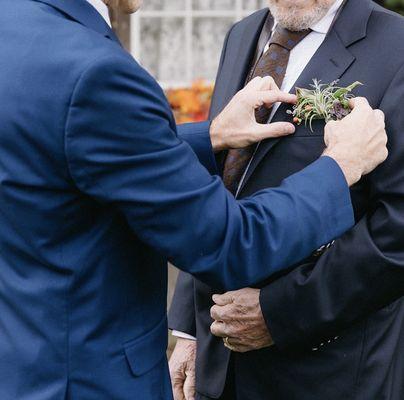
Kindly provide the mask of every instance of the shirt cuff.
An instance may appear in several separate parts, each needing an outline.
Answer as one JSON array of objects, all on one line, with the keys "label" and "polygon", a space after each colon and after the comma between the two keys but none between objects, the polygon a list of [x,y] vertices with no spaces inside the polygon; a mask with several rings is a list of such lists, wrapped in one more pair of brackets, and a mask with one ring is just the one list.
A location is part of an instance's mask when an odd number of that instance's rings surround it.
[{"label": "shirt cuff", "polygon": [[197,339],[197,338],[193,336],[186,333],[175,330],[173,330],[172,333],[173,336],[179,338],[190,340],[196,341]]}]

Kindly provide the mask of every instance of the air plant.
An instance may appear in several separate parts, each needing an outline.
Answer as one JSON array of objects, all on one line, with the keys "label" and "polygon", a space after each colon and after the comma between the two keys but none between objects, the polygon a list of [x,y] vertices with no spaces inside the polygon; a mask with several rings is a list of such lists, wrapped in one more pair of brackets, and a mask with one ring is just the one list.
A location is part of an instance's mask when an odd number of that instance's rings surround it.
[{"label": "air plant", "polygon": [[299,125],[303,122],[308,125],[313,133],[312,124],[313,120],[325,120],[326,123],[332,120],[339,120],[348,115],[351,111],[349,104],[349,100],[355,96],[351,92],[358,86],[363,85],[359,82],[355,82],[347,87],[337,87],[338,81],[335,81],[329,84],[323,84],[319,81],[314,79],[310,89],[296,88],[297,99],[297,103],[294,107],[292,112],[291,109],[287,112],[293,116],[293,122]]}]

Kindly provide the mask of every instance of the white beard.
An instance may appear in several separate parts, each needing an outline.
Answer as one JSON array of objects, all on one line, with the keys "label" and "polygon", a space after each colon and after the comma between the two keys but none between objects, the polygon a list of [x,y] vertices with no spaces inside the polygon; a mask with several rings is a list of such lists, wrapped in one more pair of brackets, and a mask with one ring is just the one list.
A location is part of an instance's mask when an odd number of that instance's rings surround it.
[{"label": "white beard", "polygon": [[272,15],[281,26],[292,31],[300,31],[308,29],[322,19],[327,13],[334,1],[320,1],[307,12],[302,12],[298,6],[283,7],[279,5],[277,0],[269,0],[269,8]]}]

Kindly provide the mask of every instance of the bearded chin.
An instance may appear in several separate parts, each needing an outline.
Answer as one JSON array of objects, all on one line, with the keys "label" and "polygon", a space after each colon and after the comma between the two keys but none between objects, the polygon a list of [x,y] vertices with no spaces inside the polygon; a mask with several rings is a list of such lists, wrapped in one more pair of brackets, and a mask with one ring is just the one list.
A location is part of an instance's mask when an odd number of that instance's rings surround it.
[{"label": "bearded chin", "polygon": [[277,0],[269,0],[269,8],[272,15],[278,24],[284,28],[294,31],[299,31],[308,29],[322,19],[327,13],[330,7],[330,5],[325,2],[318,2],[308,11],[302,11],[301,8],[292,6],[282,7]]}]

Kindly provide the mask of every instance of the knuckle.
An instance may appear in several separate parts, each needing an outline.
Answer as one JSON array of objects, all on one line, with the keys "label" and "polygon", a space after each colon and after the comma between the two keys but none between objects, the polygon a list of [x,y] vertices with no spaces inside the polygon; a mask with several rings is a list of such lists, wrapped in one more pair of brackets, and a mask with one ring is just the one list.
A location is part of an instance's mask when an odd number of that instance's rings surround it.
[{"label": "knuckle", "polygon": [[385,120],[383,119],[385,119],[385,115],[383,111],[379,109],[376,109],[374,112],[377,114],[378,118]]},{"label": "knuckle", "polygon": [[174,388],[179,391],[182,390],[184,382],[184,378],[174,377],[174,379],[172,379],[172,383],[173,387]]},{"label": "knuckle", "polygon": [[217,332],[217,326],[216,322],[215,322],[211,324],[210,329],[211,333],[215,335]]},{"label": "knuckle", "polygon": [[246,86],[253,86],[259,82],[263,81],[262,80],[262,77],[256,76],[258,77],[256,77],[250,81],[250,84]]},{"label": "knuckle", "polygon": [[373,112],[373,116],[376,121],[376,122],[378,125],[379,126],[384,126],[385,122],[385,117],[384,113],[380,110],[374,110]]},{"label": "knuckle", "polygon": [[331,121],[327,123],[326,128],[326,132],[324,133],[328,134],[332,134],[330,133],[335,129],[337,125],[337,121]]},{"label": "knuckle", "polygon": [[368,100],[364,97],[360,96],[361,97],[357,97],[355,101],[360,104],[362,105],[369,106]]},{"label": "knuckle", "polygon": [[231,333],[232,331],[231,327],[229,327],[225,324],[223,324],[223,326],[221,330],[221,332],[223,336],[227,336],[228,337],[233,335]]}]

